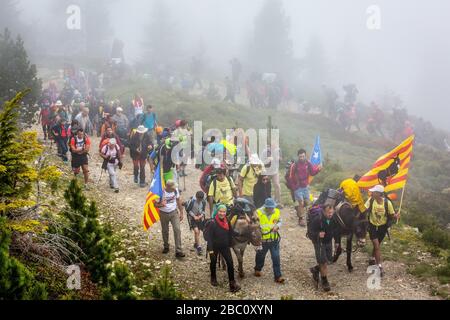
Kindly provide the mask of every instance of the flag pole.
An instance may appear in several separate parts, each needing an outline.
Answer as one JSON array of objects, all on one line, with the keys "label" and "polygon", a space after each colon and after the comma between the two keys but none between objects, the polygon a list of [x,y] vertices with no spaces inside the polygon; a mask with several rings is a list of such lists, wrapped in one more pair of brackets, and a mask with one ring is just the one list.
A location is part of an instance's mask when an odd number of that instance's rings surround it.
[{"label": "flag pole", "polygon": [[[398,214],[400,215],[402,208],[402,207],[404,196],[406,185],[406,183],[402,190],[401,198],[399,207]],[[396,224],[398,224],[399,220],[398,218]]]}]

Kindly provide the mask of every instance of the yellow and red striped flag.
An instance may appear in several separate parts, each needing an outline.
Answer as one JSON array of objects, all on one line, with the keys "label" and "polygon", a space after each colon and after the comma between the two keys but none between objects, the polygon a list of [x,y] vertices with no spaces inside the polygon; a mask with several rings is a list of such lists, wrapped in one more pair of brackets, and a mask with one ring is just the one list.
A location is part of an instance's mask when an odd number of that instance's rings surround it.
[{"label": "yellow and red striped flag", "polygon": [[144,230],[146,231],[156,223],[160,220],[160,211],[155,205],[156,202],[163,197],[163,193],[165,188],[165,185],[160,164],[160,162],[157,167],[147,196],[146,201],[144,208],[144,213],[143,220]]},{"label": "yellow and red striped flag", "polygon": [[358,182],[358,186],[363,189],[369,189],[377,185],[383,185],[385,188],[385,193],[404,188],[406,184],[410,163],[413,151],[414,135],[412,135],[390,152],[382,156],[376,161],[371,170],[362,177]]}]

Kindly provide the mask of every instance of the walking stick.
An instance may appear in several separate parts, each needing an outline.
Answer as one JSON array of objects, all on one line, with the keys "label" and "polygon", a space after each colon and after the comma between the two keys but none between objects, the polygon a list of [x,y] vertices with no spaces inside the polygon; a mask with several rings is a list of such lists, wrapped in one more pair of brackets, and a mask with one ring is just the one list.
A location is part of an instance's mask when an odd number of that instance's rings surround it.
[{"label": "walking stick", "polygon": [[102,169],[101,168],[101,173],[96,185],[98,185],[100,182],[101,181],[104,170]]},{"label": "walking stick", "polygon": [[183,174],[183,180],[184,188],[183,190],[185,193],[186,189],[186,176],[187,175]]}]

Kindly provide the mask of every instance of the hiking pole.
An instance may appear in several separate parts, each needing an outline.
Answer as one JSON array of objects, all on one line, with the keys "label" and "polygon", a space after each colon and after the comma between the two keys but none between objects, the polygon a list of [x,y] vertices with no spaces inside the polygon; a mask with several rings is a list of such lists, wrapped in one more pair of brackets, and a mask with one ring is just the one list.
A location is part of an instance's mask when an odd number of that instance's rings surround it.
[{"label": "hiking pole", "polygon": [[105,170],[101,169],[101,173],[96,185],[98,185],[99,184],[101,180],[103,175],[103,171]]},{"label": "hiking pole", "polygon": [[183,174],[183,182],[184,188],[183,190],[185,193],[186,189],[186,176],[187,175]]}]

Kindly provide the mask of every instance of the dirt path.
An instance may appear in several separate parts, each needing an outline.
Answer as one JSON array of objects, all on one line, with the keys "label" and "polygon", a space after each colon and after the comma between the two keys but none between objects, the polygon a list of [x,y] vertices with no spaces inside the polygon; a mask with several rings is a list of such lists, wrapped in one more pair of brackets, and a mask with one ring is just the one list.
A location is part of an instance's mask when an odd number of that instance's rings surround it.
[{"label": "dirt path", "polygon": [[[279,299],[284,296],[295,299],[432,299],[428,287],[407,273],[405,265],[389,261],[385,262],[386,277],[382,281],[380,290],[368,290],[367,285],[366,263],[367,257],[364,252],[358,252],[353,258],[354,272],[350,275],[345,268],[345,257],[341,257],[337,264],[331,266],[329,278],[332,286],[332,292],[327,294],[315,290],[308,269],[315,264],[313,246],[305,236],[305,229],[298,227],[293,208],[286,208],[282,211],[283,225],[281,231],[281,264],[286,283],[280,286],[273,281],[272,267],[269,253],[262,278],[254,278],[253,273],[255,250],[249,246],[245,255],[244,269],[247,277],[240,280],[242,291],[235,295],[228,293],[226,271],[218,271],[220,287],[212,288],[209,283],[209,265],[204,256],[198,257],[193,249],[193,235],[190,231],[186,219],[182,223],[182,239],[186,257],[182,261],[174,259],[173,237],[171,232],[171,253],[165,255],[161,254],[162,246],[161,230],[159,222],[148,232],[144,232],[142,226],[142,210],[147,192],[147,188],[142,189],[133,183],[131,160],[126,156],[124,169],[119,173],[120,193],[115,195],[109,187],[107,174],[103,174],[102,180],[97,184],[101,168],[100,156],[94,154],[90,163],[91,177],[94,182],[92,196],[111,204],[113,209],[105,219],[111,219],[122,226],[123,239],[128,251],[138,250],[143,253],[134,261],[126,261],[132,266],[143,268],[156,260],[156,265],[170,259],[174,269],[173,275],[189,298],[210,299]],[[198,181],[200,172],[192,167],[188,167],[186,183],[187,191],[182,193],[185,200],[199,190]],[[98,146],[98,138],[93,138],[93,146]]]}]

